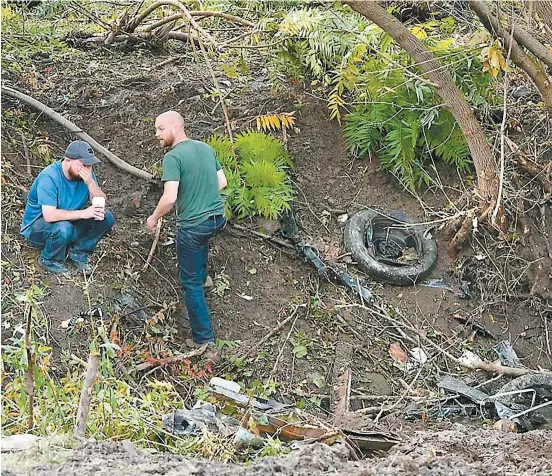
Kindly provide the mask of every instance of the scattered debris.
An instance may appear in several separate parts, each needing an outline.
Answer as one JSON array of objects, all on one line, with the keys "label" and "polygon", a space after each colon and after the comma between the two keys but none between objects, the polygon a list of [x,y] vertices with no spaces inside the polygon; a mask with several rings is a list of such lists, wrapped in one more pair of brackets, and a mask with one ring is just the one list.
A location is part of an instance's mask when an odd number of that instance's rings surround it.
[{"label": "scattered debris", "polygon": [[503,365],[511,367],[517,367],[521,366],[521,362],[514,349],[511,343],[506,340],[502,340],[494,349],[498,355],[500,360]]},{"label": "scattered debris", "polygon": [[[278,402],[240,393],[241,387],[235,382],[215,377],[208,383],[212,396],[218,401],[224,404],[224,411],[217,411],[216,404],[198,400],[192,409],[177,409],[163,416],[163,428],[170,433],[177,435],[198,435],[206,428],[223,436],[233,436],[233,442],[240,445],[257,447],[265,444],[264,436],[276,437],[285,442],[295,442],[300,441],[306,443],[323,442],[330,445],[338,441],[344,441],[354,452],[354,448],[361,451],[388,450],[400,441],[393,435],[376,431],[367,432],[331,427],[324,424],[313,424],[314,418],[293,407]],[[350,372],[344,372],[345,383],[350,384]],[[348,398],[343,400],[347,404]],[[229,411],[233,416],[228,416]]]}]

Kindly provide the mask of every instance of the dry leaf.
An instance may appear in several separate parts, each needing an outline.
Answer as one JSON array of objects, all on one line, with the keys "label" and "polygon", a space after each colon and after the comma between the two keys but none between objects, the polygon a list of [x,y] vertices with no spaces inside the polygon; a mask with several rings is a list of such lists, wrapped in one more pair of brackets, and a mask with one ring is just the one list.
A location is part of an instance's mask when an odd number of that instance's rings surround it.
[{"label": "dry leaf", "polygon": [[398,342],[395,342],[390,345],[389,352],[389,354],[395,362],[399,363],[403,366],[407,363],[408,359],[407,355]]}]

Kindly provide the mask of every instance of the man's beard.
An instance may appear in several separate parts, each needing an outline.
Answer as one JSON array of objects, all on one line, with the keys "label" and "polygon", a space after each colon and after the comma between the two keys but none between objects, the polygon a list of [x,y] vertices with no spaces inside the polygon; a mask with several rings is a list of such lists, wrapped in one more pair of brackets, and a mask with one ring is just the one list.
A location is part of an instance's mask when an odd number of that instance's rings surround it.
[{"label": "man's beard", "polygon": [[82,181],[82,177],[79,176],[81,175],[75,174],[70,168],[69,173],[71,182],[72,181]]}]

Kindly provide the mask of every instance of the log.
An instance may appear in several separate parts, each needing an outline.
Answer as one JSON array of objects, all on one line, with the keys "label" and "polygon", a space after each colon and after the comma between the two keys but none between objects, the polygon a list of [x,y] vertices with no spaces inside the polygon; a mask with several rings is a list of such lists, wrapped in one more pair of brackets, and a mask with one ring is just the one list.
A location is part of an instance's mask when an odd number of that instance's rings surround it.
[{"label": "log", "polygon": [[121,159],[100,144],[75,124],[41,102],[25,94],[6,86],[1,86],[1,92],[19,100],[37,109],[66,128],[80,139],[89,143],[92,148],[97,152],[102,154],[115,166],[122,170],[145,180],[153,180],[153,175],[135,167]]}]

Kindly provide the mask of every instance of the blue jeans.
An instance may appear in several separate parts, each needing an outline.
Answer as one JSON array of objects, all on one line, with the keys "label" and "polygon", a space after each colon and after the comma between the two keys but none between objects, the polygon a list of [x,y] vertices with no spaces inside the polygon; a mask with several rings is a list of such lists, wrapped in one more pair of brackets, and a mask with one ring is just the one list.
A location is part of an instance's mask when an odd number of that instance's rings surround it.
[{"label": "blue jeans", "polygon": [[207,277],[207,268],[209,244],[210,239],[226,225],[226,219],[221,215],[210,217],[198,225],[190,228],[182,228],[178,229],[176,242],[180,276],[191,329],[194,342],[201,344],[208,342],[214,342],[214,335],[205,296],[203,285]]},{"label": "blue jeans", "polygon": [[110,231],[115,221],[112,213],[106,209],[104,220],[86,219],[71,221],[46,222],[42,216],[32,224],[27,240],[29,244],[41,251],[41,255],[44,260],[64,262],[67,256],[74,261],[86,262],[89,254],[93,252],[97,244],[106,233]]}]

